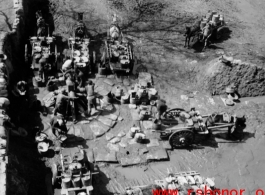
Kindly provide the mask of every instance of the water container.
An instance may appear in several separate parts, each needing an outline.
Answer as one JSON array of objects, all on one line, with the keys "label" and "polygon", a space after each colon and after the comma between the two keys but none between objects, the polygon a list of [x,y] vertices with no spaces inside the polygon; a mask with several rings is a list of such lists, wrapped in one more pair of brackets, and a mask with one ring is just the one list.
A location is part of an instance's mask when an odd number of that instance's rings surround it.
[{"label": "water container", "polygon": [[70,178],[66,177],[68,178],[63,178],[62,181],[62,187],[63,189],[67,189],[71,187],[71,178],[69,177]]},{"label": "water container", "polygon": [[90,182],[90,176],[84,176],[86,177],[82,177],[81,181],[82,179],[82,185],[87,187],[91,185]]},{"label": "water container", "polygon": [[122,95],[123,89],[122,89],[118,86],[117,85],[115,93],[115,97],[121,97]]},{"label": "water container", "polygon": [[74,178],[72,179],[73,185],[75,188],[80,188],[81,186],[81,178],[79,177]]},{"label": "water container", "polygon": [[131,97],[130,98],[130,104],[136,104],[136,99]]},{"label": "water container", "polygon": [[183,176],[178,176],[177,178],[179,185],[181,185],[188,184],[188,183],[185,177]]},{"label": "water container", "polygon": [[101,75],[106,75],[106,67],[98,67],[98,74]]},{"label": "water container", "polygon": [[129,95],[127,94],[121,97],[121,104],[125,104],[128,103],[129,97]]},{"label": "water container", "polygon": [[212,20],[213,23],[218,23],[219,21],[219,15],[213,15]]}]

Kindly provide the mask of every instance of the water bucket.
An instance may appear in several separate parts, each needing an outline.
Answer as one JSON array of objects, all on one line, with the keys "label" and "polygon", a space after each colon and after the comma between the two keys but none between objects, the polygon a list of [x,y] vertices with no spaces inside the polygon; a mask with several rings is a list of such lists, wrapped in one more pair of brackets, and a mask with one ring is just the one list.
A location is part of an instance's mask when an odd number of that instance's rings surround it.
[{"label": "water bucket", "polygon": [[219,15],[213,15],[212,20],[213,23],[218,23],[219,21]]},{"label": "water bucket", "polygon": [[143,91],[144,90],[140,89],[137,91],[137,95],[140,99],[142,97]]},{"label": "water bucket", "polygon": [[62,187],[63,189],[67,189],[71,187],[71,178],[70,177],[68,178],[63,178],[62,181]]},{"label": "water bucket", "polygon": [[136,104],[136,98],[132,98],[130,95],[130,104]]},{"label": "water bucket", "polygon": [[118,86],[117,85],[115,93],[115,97],[121,97],[123,90]]},{"label": "water bucket", "polygon": [[128,103],[129,97],[129,95],[125,95],[121,97],[121,104],[125,104]]},{"label": "water bucket", "polygon": [[81,186],[81,178],[79,177],[74,178],[72,179],[73,185],[75,188],[80,188]]},{"label": "water bucket", "polygon": [[155,99],[157,94],[157,90],[155,89],[150,89],[148,92],[148,96],[149,100],[154,100]]},{"label": "water bucket", "polygon": [[82,185],[88,187],[86,186],[90,186],[90,176],[86,176],[81,178],[82,181]]}]

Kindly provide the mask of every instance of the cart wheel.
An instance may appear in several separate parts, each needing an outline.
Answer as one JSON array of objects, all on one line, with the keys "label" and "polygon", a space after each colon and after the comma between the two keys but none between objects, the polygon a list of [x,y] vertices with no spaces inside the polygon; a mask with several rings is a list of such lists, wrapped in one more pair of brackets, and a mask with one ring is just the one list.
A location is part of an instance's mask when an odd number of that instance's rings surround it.
[{"label": "cart wheel", "polygon": [[179,117],[179,113],[182,111],[186,111],[184,109],[180,108],[173,108],[175,109],[171,109],[167,111],[166,111],[164,115],[165,119],[174,119],[175,117]]},{"label": "cart wheel", "polygon": [[172,147],[172,148],[181,146],[182,147],[188,146],[192,144],[194,140],[194,134],[192,130],[178,130],[174,132],[169,138],[169,142]]},{"label": "cart wheel", "polygon": [[216,33],[216,37],[215,37],[218,41],[220,39],[227,29],[227,27],[223,26],[219,28],[218,28]]}]

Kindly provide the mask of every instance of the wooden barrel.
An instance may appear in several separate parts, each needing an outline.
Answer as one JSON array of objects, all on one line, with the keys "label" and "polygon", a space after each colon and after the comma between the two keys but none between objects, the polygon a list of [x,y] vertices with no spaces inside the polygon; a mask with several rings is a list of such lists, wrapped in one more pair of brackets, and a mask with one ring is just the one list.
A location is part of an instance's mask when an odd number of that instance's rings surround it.
[{"label": "wooden barrel", "polygon": [[127,95],[122,96],[121,99],[121,104],[125,104],[128,103],[129,97],[129,95],[125,94]]},{"label": "wooden barrel", "polygon": [[136,104],[136,98],[134,98],[130,97],[130,104]]},{"label": "wooden barrel", "polygon": [[90,186],[90,176],[88,175],[89,176],[85,176],[81,178],[82,184],[82,185],[86,187]]},{"label": "wooden barrel", "polygon": [[72,179],[73,185],[76,189],[77,188],[81,187],[81,178],[79,177],[74,178]]},{"label": "wooden barrel", "polygon": [[119,97],[118,98],[122,96],[123,89],[118,86],[117,86],[115,91],[115,95],[114,93],[115,97]]},{"label": "wooden barrel", "polygon": [[67,189],[71,187],[71,178],[70,177],[68,178],[63,178],[62,181],[62,187],[63,189]]}]

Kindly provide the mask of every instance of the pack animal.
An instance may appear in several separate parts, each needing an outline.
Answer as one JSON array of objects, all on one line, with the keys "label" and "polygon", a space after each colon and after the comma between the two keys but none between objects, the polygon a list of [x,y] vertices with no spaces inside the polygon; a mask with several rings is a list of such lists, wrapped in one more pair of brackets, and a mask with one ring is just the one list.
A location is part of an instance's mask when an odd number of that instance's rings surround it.
[{"label": "pack animal", "polygon": [[201,21],[199,20],[197,21],[192,25],[194,26],[188,27],[190,26],[186,26],[186,30],[184,36],[186,37],[185,39],[185,43],[184,47],[186,47],[188,43],[188,48],[189,48],[190,38],[193,37],[192,42],[193,42],[195,37],[197,36],[197,38],[199,38],[198,35],[199,37],[200,25]]}]

